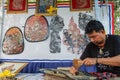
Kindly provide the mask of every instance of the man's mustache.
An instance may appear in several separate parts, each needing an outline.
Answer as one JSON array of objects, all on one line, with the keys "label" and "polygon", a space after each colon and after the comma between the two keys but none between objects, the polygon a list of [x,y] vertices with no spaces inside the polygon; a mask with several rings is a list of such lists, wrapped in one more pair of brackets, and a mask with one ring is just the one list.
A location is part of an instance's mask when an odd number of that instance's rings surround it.
[{"label": "man's mustache", "polygon": [[104,42],[100,41],[102,42],[93,42],[96,44],[102,44]]}]

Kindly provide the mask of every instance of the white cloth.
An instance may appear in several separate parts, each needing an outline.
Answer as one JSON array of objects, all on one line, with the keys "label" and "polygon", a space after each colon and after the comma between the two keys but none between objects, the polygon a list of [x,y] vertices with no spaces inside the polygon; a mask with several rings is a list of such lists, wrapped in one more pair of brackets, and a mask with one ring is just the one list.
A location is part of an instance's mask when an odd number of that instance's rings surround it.
[{"label": "white cloth", "polygon": [[42,73],[19,73],[16,77],[16,78],[24,80],[44,80],[44,77]]}]

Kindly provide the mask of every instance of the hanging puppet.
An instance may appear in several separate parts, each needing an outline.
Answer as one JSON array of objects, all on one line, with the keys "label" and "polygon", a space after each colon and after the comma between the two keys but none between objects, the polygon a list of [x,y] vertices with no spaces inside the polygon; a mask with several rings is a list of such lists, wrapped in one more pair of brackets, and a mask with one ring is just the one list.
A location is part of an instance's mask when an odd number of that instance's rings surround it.
[{"label": "hanging puppet", "polygon": [[39,42],[47,39],[49,35],[48,36],[49,32],[48,23],[46,18],[43,16],[35,16],[33,15],[29,17],[26,22],[24,30],[25,37],[27,41],[32,42]]},{"label": "hanging puppet", "polygon": [[8,29],[5,35],[3,41],[3,45],[2,43],[3,46],[2,51],[3,49],[3,53],[10,55],[13,54],[17,54],[22,53],[22,52],[24,48],[24,42],[23,35],[21,31],[18,27],[10,27],[12,28]]},{"label": "hanging puppet", "polygon": [[50,52],[53,53],[60,53],[61,51],[61,38],[59,32],[63,29],[64,25],[64,23],[63,18],[62,18],[58,15],[54,16],[51,20],[50,25],[51,34],[50,45],[49,44],[50,48]]}]

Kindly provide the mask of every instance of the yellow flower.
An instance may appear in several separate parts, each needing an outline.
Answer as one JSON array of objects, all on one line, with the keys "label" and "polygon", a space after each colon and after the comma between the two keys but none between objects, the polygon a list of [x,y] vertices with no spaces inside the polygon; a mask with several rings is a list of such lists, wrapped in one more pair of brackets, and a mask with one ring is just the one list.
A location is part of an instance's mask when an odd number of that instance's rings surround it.
[{"label": "yellow flower", "polygon": [[0,78],[5,76],[4,75],[3,73],[0,73]]},{"label": "yellow flower", "polygon": [[57,10],[58,9],[52,6],[51,5],[49,9],[47,9],[47,12],[50,14],[54,13],[52,12]]},{"label": "yellow flower", "polygon": [[8,70],[4,70],[4,71],[0,73],[0,77],[12,77],[16,75],[10,72],[12,71]]}]

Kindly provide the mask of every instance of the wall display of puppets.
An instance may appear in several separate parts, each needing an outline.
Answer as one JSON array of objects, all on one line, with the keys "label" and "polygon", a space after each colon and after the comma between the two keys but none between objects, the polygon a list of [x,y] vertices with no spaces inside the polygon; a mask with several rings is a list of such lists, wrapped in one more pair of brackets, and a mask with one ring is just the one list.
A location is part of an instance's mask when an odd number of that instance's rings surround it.
[{"label": "wall display of puppets", "polygon": [[[4,59],[49,59],[54,60],[52,59],[59,60],[70,60],[77,57],[80,57],[86,45],[89,41],[87,37],[84,34],[84,30],[86,25],[90,20],[95,19],[94,7],[93,10],[94,11],[88,12],[83,11],[81,12],[71,12],[70,10],[70,6],[65,6],[67,7],[62,6],[58,6],[57,15],[49,16],[42,15],[36,16],[34,12],[35,12],[36,8],[35,6],[30,6],[28,9],[28,14],[13,14],[11,15],[6,13],[7,11],[8,10],[4,9],[4,20],[2,36],[1,41],[2,42],[1,49],[1,58]],[[111,19],[113,18],[112,8],[112,4],[110,4],[108,5],[107,6],[109,9],[108,8],[108,12],[105,16],[101,15],[99,16],[103,18],[100,18],[105,27],[106,31],[107,34],[111,33],[112,27],[113,29],[112,24],[113,24]],[[106,11],[107,7],[106,9],[106,5],[103,5],[102,9],[104,10],[102,11]]]}]

